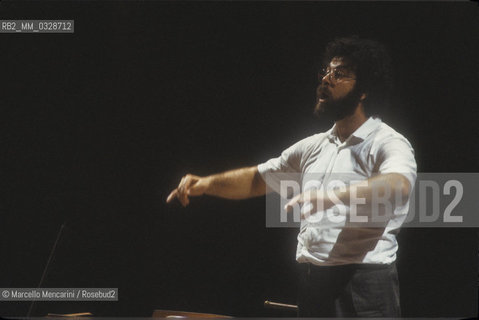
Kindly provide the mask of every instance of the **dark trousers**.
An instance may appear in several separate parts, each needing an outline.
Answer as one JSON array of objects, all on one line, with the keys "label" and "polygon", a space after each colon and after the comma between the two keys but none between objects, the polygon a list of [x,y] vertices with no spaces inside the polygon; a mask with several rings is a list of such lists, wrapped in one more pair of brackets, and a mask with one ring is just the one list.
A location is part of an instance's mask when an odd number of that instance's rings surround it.
[{"label": "dark trousers", "polygon": [[395,264],[387,265],[363,264],[355,264],[336,266],[317,266],[307,263],[299,263],[300,273],[300,280],[298,300],[298,317],[400,317],[399,286],[397,272]]}]

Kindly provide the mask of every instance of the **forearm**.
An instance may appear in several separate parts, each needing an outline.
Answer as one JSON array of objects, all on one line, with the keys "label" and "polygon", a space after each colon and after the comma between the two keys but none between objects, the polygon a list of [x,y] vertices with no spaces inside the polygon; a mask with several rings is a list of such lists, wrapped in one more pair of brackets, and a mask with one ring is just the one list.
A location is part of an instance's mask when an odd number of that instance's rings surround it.
[{"label": "forearm", "polygon": [[244,199],[252,197],[264,195],[266,192],[266,186],[255,165],[254,167],[250,167],[232,170],[225,172],[205,177],[207,184],[205,194],[230,199]]},{"label": "forearm", "polygon": [[352,185],[342,190],[335,191],[336,197],[343,203],[347,205],[351,204],[351,201],[354,201],[353,197],[357,199],[364,199],[367,205],[371,205],[375,197],[381,198],[385,198],[394,205],[397,205],[404,202],[408,198],[411,188],[409,181],[405,176],[397,173],[389,173],[387,174],[382,174],[371,178],[361,183]]},{"label": "forearm", "polygon": [[287,210],[293,208],[295,204],[309,202],[313,204],[312,211],[322,211],[341,203],[347,206],[356,204],[360,204],[371,207],[375,205],[375,199],[384,201],[385,200],[394,206],[402,204],[407,200],[412,187],[406,177],[400,174],[394,173],[389,174],[382,174],[377,176],[349,186],[344,186],[333,190],[325,191],[311,190],[296,196],[289,201],[285,208]]}]

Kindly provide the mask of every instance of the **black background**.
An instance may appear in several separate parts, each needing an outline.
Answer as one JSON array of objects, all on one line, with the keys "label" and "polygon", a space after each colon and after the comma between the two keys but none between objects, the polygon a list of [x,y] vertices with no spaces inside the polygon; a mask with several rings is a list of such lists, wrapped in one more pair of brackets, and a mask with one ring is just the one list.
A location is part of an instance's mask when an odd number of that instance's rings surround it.
[{"label": "black background", "polygon": [[[328,129],[332,124],[312,117],[318,60],[326,43],[338,36],[355,34],[379,40],[388,47],[394,60],[397,84],[393,108],[382,119],[402,133],[414,144],[419,172],[471,172],[478,171],[478,77],[479,8],[476,3],[314,2],[76,2],[16,3],[0,2],[1,19],[75,19],[75,34],[0,34],[0,160],[1,260],[0,287],[36,287],[61,224],[66,225],[43,287],[119,287],[119,302],[38,302],[33,315],[90,311],[99,316],[149,316],[154,308],[217,313],[238,316],[276,316],[262,307],[263,300],[296,303],[295,253],[297,229],[265,229],[265,198],[233,202],[209,197],[194,199],[188,208],[165,204],[165,198],[186,172],[203,175],[264,162],[303,137]],[[399,263],[403,316],[474,316],[477,312],[477,229],[404,229],[400,235]],[[30,303],[0,302],[1,315],[26,315]]]}]

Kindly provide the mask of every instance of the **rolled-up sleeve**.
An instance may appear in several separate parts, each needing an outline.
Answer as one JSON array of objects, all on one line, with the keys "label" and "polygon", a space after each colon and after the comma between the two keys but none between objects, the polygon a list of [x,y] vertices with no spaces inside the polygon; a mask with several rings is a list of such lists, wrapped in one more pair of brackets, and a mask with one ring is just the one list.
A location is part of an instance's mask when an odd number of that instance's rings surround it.
[{"label": "rolled-up sleeve", "polygon": [[417,165],[414,156],[414,151],[408,140],[403,137],[393,137],[383,141],[378,151],[378,159],[379,167],[378,171],[380,174],[391,173],[398,173],[403,175],[407,178],[413,188],[417,175]]},{"label": "rolled-up sleeve", "polygon": [[293,180],[299,183],[299,180],[301,172],[301,161],[304,150],[304,139],[291,146],[282,152],[280,156],[276,158],[273,158],[265,162],[258,165],[258,171],[266,183],[269,188],[278,193],[280,192],[280,184],[282,180]]}]

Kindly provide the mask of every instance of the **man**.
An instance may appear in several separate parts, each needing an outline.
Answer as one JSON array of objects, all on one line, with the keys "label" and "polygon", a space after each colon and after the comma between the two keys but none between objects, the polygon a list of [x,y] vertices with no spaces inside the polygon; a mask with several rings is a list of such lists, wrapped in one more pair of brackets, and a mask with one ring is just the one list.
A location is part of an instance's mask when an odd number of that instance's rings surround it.
[{"label": "man", "polygon": [[[183,206],[189,205],[189,196],[211,195],[231,199],[243,199],[263,195],[267,192],[266,185],[279,192],[277,173],[298,173],[303,178],[308,174],[317,174],[318,188],[303,188],[303,192],[290,200],[286,209],[302,206],[302,216],[296,257],[301,271],[300,287],[298,299],[299,317],[355,317],[396,317],[400,316],[398,279],[395,264],[397,247],[396,234],[407,213],[409,197],[416,179],[416,165],[411,145],[404,137],[385,124],[378,118],[370,116],[374,110],[385,104],[391,84],[389,59],[383,46],[374,41],[352,37],[337,39],[328,44],[324,58],[324,70],[320,73],[315,113],[321,116],[331,116],[336,123],[328,132],[316,134],[300,141],[284,151],[279,157],[253,167],[243,168],[205,177],[201,177],[189,174],[183,177],[179,185],[167,198],[167,203],[177,198]],[[360,210],[352,210],[356,198],[366,199],[362,211],[373,212],[373,203],[379,193],[392,202],[394,207],[389,213],[389,219],[375,226],[350,223],[351,218]],[[333,222],[320,219],[315,221],[307,219],[321,213],[328,212],[341,218],[340,204],[345,219]],[[344,182],[344,188],[332,188],[326,183],[334,179]],[[313,209],[305,209],[310,203]]]}]

